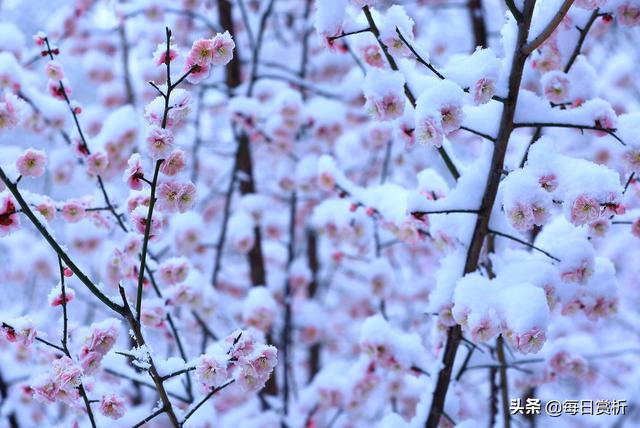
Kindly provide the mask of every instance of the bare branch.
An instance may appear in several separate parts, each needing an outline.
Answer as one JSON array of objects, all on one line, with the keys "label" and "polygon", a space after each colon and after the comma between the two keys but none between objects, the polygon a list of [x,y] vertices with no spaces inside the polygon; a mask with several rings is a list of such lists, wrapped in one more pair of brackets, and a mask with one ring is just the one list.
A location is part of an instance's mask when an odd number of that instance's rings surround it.
[{"label": "bare branch", "polygon": [[530,54],[547,40],[555,30],[562,20],[567,13],[572,4],[573,4],[574,0],[565,0],[558,11],[547,25],[543,31],[533,40],[529,43],[525,45],[522,49],[523,54],[528,55]]}]

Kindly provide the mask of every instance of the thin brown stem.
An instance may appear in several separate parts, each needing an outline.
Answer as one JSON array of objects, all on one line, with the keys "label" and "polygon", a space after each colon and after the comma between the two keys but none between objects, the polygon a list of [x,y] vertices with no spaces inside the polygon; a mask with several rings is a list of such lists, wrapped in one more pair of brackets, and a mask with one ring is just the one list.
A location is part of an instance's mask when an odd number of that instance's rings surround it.
[{"label": "thin brown stem", "polygon": [[531,53],[546,41],[552,34],[563,19],[569,10],[574,1],[575,0],[565,0],[561,6],[558,11],[540,34],[533,40],[529,43],[522,47],[522,53],[525,55],[529,55]]},{"label": "thin brown stem", "polygon": [[508,379],[507,376],[507,366],[504,349],[504,341],[501,334],[497,339],[496,350],[500,366],[499,370],[500,380],[501,402],[502,402],[503,426],[505,428],[511,428],[511,421],[509,405]]}]

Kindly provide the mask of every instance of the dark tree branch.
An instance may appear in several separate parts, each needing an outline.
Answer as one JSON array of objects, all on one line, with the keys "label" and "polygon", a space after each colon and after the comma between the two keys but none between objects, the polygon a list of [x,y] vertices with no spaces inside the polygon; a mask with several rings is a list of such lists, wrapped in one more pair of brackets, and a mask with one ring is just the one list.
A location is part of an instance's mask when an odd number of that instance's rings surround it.
[{"label": "dark tree branch", "polygon": [[572,4],[573,4],[574,0],[565,0],[558,11],[544,29],[534,40],[522,47],[522,53],[528,56],[530,54],[547,40],[555,30],[562,20],[567,13]]},{"label": "dark tree branch", "polygon": [[191,416],[207,401],[211,398],[214,394],[230,385],[235,382],[235,379],[231,379],[224,384],[219,387],[213,389],[199,402],[187,412],[183,419],[178,426],[182,427]]},{"label": "dark tree branch", "polygon": [[139,422],[135,424],[132,428],[137,428],[142,427],[147,423],[156,417],[165,412],[165,408],[161,406],[161,408],[152,413],[148,416]]},{"label": "dark tree branch", "polygon": [[[513,122],[525,64],[527,56],[521,49],[527,42],[534,6],[536,0],[525,0],[522,20],[518,21],[518,30],[516,44],[516,51],[513,56],[508,85],[508,94],[502,113],[499,130],[497,135],[489,173],[482,201],[467,254],[464,271],[465,274],[477,271],[484,240],[488,233],[490,216],[497,196],[497,192],[504,167],[504,160],[510,136],[514,127]],[[449,329],[443,354],[442,365],[434,390],[431,406],[425,428],[436,428],[442,415],[456,355],[462,336],[460,324]]]},{"label": "dark tree branch", "polygon": [[562,261],[561,260],[544,250],[536,246],[518,238],[495,230],[489,229],[488,233],[506,238],[519,243],[527,247],[537,251],[558,262]]},{"label": "dark tree branch", "polygon": [[547,122],[527,122],[523,123],[514,123],[513,126],[515,128],[522,128],[529,127],[533,128],[542,127],[550,127],[563,128],[585,130],[604,132],[610,135],[618,141],[623,145],[626,146],[626,144],[616,133],[616,129],[612,128],[604,128],[600,126],[586,125],[580,125],[563,123]]}]

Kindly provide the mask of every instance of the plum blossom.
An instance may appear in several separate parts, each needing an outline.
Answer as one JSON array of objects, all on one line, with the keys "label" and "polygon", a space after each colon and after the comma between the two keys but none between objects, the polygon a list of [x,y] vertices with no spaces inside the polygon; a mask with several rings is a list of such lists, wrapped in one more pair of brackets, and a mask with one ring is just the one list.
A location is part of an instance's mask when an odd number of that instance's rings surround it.
[{"label": "plum blossom", "polygon": [[113,394],[104,395],[100,401],[99,409],[101,414],[111,419],[116,420],[122,418],[126,412],[126,408],[124,400],[116,394],[112,393]]},{"label": "plum blossom", "polygon": [[152,127],[148,133],[146,140],[148,153],[150,154],[153,159],[160,159],[165,157],[173,149],[173,133],[169,130],[157,127]]},{"label": "plum blossom", "polygon": [[268,290],[264,287],[253,287],[249,292],[243,308],[243,321],[247,326],[251,326],[264,332],[268,332],[276,318],[277,312],[277,308],[276,301]]},{"label": "plum blossom", "polygon": [[438,148],[442,146],[444,137],[444,130],[442,126],[442,121],[440,115],[433,113],[417,119],[414,134],[415,142],[422,145],[431,146]]},{"label": "plum blossom", "polygon": [[198,84],[209,76],[210,72],[210,66],[193,63],[191,59],[187,58],[185,65],[185,72],[188,72],[187,81],[192,84]]},{"label": "plum blossom", "polygon": [[224,33],[218,34],[212,39],[212,48],[213,48],[211,61],[213,65],[220,66],[228,64],[231,60],[233,56],[233,51],[235,47],[235,44],[229,32],[225,31]]},{"label": "plum blossom", "polygon": [[199,65],[203,67],[208,67],[211,62],[213,58],[215,46],[213,40],[209,39],[199,39],[194,42],[188,57],[187,63],[195,64]]},{"label": "plum blossom", "polygon": [[632,223],[631,227],[631,231],[634,236],[638,238],[640,238],[640,218],[636,218]]},{"label": "plum blossom", "polygon": [[82,370],[76,362],[67,356],[64,356],[53,361],[52,366],[53,377],[58,388],[64,390],[69,390],[77,387],[80,385],[82,376]]},{"label": "plum blossom", "polygon": [[[170,63],[174,61],[178,56],[178,51],[176,46],[171,42],[168,51],[165,43],[160,43],[157,48],[153,55],[153,64],[157,66],[165,65],[168,61]],[[167,58],[167,50],[169,54]]]},{"label": "plum blossom", "polygon": [[[138,206],[130,214],[132,223],[136,231],[141,234],[145,234],[147,225],[147,219],[149,208],[145,206]],[[162,228],[162,214],[155,210],[152,214],[150,227],[149,232],[149,237],[156,237]]]},{"label": "plum blossom", "polygon": [[60,284],[51,291],[48,297],[50,306],[54,307],[63,305],[68,303],[74,300],[75,296],[74,290],[65,285],[64,299],[63,297],[62,288]]},{"label": "plum blossom", "polygon": [[47,77],[53,81],[59,81],[63,80],[65,76],[64,71],[62,65],[58,61],[54,60],[50,60],[45,67],[45,72]]},{"label": "plum blossom", "polygon": [[588,195],[582,194],[575,198],[571,204],[570,217],[571,222],[576,225],[581,225],[596,221],[600,216],[600,205],[596,199]]},{"label": "plum blossom", "polygon": [[585,375],[588,367],[588,363],[583,357],[574,355],[564,350],[561,350],[552,355],[547,362],[556,375],[565,376],[571,376],[579,378]]},{"label": "plum blossom", "polygon": [[168,176],[175,176],[184,169],[186,165],[185,160],[185,156],[184,152],[180,149],[174,149],[164,161],[161,165],[160,170],[161,173]]},{"label": "plum blossom", "polygon": [[411,55],[411,51],[401,39],[397,32],[398,30],[409,43],[413,43],[413,30],[414,22],[407,14],[404,8],[398,5],[393,5],[388,9],[380,26],[380,38],[387,47],[390,53],[393,55],[405,57]]},{"label": "plum blossom", "polygon": [[36,211],[45,218],[49,222],[55,219],[57,211],[54,202],[49,198],[44,198],[44,200],[35,206]]},{"label": "plum blossom", "polygon": [[405,100],[404,89],[404,78],[402,73],[387,71],[377,69],[373,69],[368,72],[363,85],[363,91],[366,99],[365,108],[375,119],[383,121],[393,120],[401,116],[404,110]]},{"label": "plum blossom", "polygon": [[229,377],[228,368],[230,355],[219,352],[217,353],[209,354],[205,354],[198,358],[195,365],[195,375],[197,380],[203,385],[208,388],[215,388],[221,386]]},{"label": "plum blossom", "polygon": [[640,7],[632,2],[628,1],[620,5],[617,9],[617,17],[621,25],[628,26],[633,26],[640,25]]},{"label": "plum blossom", "polygon": [[165,181],[160,184],[157,191],[158,197],[158,208],[165,212],[169,213],[178,211],[178,204],[179,196],[182,191],[183,185],[175,181]]},{"label": "plum blossom", "polygon": [[119,322],[114,319],[107,319],[97,323],[93,323],[89,328],[89,334],[84,340],[79,353],[80,363],[85,373],[90,374],[98,368],[101,361],[104,356],[115,345],[118,335]]},{"label": "plum blossom", "polygon": [[6,193],[4,194],[0,193],[0,236],[5,236],[20,228],[20,217],[17,211],[16,204],[12,196]]},{"label": "plum blossom", "polygon": [[39,177],[44,174],[47,159],[46,154],[42,151],[31,148],[29,148],[21,155],[16,159],[16,164],[18,171],[22,176],[29,177]]},{"label": "plum blossom", "polygon": [[541,328],[535,327],[521,334],[514,334],[508,335],[510,342],[514,345],[515,349],[524,354],[535,353],[539,352],[546,340],[546,334]]},{"label": "plum blossom", "polygon": [[33,322],[29,317],[25,316],[10,321],[10,323],[3,322],[0,328],[3,335],[9,342],[16,343],[26,347],[32,344],[36,337],[37,331]]},{"label": "plum blossom", "polygon": [[86,159],[87,169],[87,173],[91,176],[95,176],[100,175],[105,173],[109,165],[108,156],[106,152],[102,151],[97,151],[90,154]]},{"label": "plum blossom", "polygon": [[58,394],[60,389],[55,380],[51,378],[48,374],[42,374],[33,381],[30,386],[34,397],[39,401],[43,403],[54,403]]},{"label": "plum blossom", "polygon": [[495,92],[495,80],[490,78],[480,78],[475,84],[473,88],[473,100],[476,105],[485,104],[494,96]]},{"label": "plum blossom", "polygon": [[196,186],[190,182],[182,185],[179,192],[177,196],[177,208],[179,212],[184,213],[190,209],[191,209],[195,202],[196,198]]},{"label": "plum blossom", "polygon": [[570,81],[566,74],[555,70],[544,74],[541,80],[545,97],[550,101],[554,103],[562,103],[568,100],[568,98],[570,87]]},{"label": "plum blossom", "polygon": [[137,153],[133,153],[130,157],[128,161],[128,166],[123,175],[123,181],[127,184],[130,189],[135,190],[141,190],[143,185],[144,172],[140,155]]},{"label": "plum blossom", "polygon": [[144,304],[141,313],[141,321],[145,326],[155,328],[163,328],[167,315],[166,308],[163,301],[158,299],[148,299]]},{"label": "plum blossom", "polygon": [[239,359],[234,377],[242,390],[246,392],[255,391],[261,389],[265,384],[277,363],[277,351],[275,347],[267,345],[258,345],[252,353]]},{"label": "plum blossom", "polygon": [[179,258],[172,258],[167,260],[159,266],[160,279],[167,285],[172,285],[180,283],[186,280],[190,270],[190,266],[189,261],[185,258],[181,257]]},{"label": "plum blossom", "polygon": [[19,113],[20,103],[19,99],[11,93],[6,93],[4,96],[4,101],[0,103],[0,131],[6,129],[15,127],[18,123],[20,119]]},{"label": "plum blossom", "polygon": [[362,48],[362,52],[365,62],[371,66],[379,68],[384,68],[385,64],[385,60],[382,55],[380,48],[377,44],[368,44]]},{"label": "plum blossom", "polygon": [[66,101],[66,99],[71,97],[73,90],[72,92],[71,86],[67,79],[55,80],[50,79],[47,84],[47,88],[50,95],[54,98],[61,101]]},{"label": "plum blossom", "polygon": [[85,218],[87,214],[86,207],[84,202],[76,199],[71,200],[67,201],[62,205],[61,212],[62,216],[67,222],[72,223],[76,223]]}]

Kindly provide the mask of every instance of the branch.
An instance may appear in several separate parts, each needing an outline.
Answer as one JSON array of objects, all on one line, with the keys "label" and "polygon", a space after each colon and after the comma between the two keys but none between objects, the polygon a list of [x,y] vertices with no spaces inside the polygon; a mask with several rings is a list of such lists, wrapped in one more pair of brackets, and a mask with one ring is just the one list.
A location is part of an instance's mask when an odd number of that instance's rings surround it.
[{"label": "branch", "polygon": [[181,369],[161,377],[162,381],[166,381],[166,380],[179,375],[195,370],[195,367],[186,367],[188,368]]},{"label": "branch", "polygon": [[544,43],[555,30],[562,20],[567,13],[572,4],[573,4],[574,0],[565,0],[558,11],[550,22],[549,22],[545,28],[534,40],[527,44],[522,48],[522,53],[527,56]]},{"label": "branch", "polygon": [[445,210],[441,210],[419,211],[414,211],[410,214],[417,217],[429,214],[444,214],[465,213],[478,214],[479,210],[475,209],[446,209]]},{"label": "branch", "polygon": [[595,9],[591,15],[588,21],[583,29],[579,29],[580,34],[578,42],[571,55],[569,60],[565,66],[563,72],[568,73],[580,52],[581,50],[587,35],[590,29],[598,17],[602,15],[599,14],[599,9]]},{"label": "branch", "polygon": [[500,384],[503,419],[503,424],[504,428],[511,428],[511,417],[510,417],[508,384],[506,360],[504,350],[504,341],[501,334],[497,339],[496,349],[498,358],[500,365],[499,371],[500,377]]},{"label": "branch", "polygon": [[[146,381],[139,379],[133,377],[123,373],[118,372],[112,369],[105,368],[105,372],[110,374],[130,381],[137,385],[144,386],[151,389],[156,389],[155,385]],[[174,393],[167,391],[167,395],[185,403],[191,402],[186,398]]]},{"label": "branch", "polygon": [[192,408],[188,412],[180,423],[181,428],[186,422],[205,402],[211,398],[214,394],[230,385],[235,382],[235,379],[231,379],[224,384],[218,387],[213,389],[199,402]]},{"label": "branch", "polygon": [[537,251],[558,262],[562,261],[561,260],[544,250],[536,246],[518,238],[504,233],[489,229],[488,233],[506,238],[521,244]]},{"label": "branch", "polygon": [[[75,123],[76,128],[81,140],[81,149],[87,155],[92,154],[88,146],[87,141],[80,125],[76,111],[72,105],[62,81],[59,81],[59,87],[62,94]],[[116,221],[123,231],[128,232],[127,228],[122,219],[113,206],[107,193],[101,176],[97,174],[97,178],[100,189],[106,204],[116,219]],[[47,52],[51,60],[54,60],[54,58],[48,38],[45,37],[45,42],[47,46]],[[70,142],[65,132],[62,136]],[[30,102],[31,106],[35,108],[34,104]]]},{"label": "branch", "polygon": [[357,34],[363,33],[371,31],[371,28],[368,27],[363,29],[348,32],[344,32],[344,31],[340,34],[335,36],[329,37],[328,38],[329,41],[333,41],[338,39],[352,35]]},{"label": "branch", "polygon": [[396,28],[396,32],[401,40],[407,47],[415,57],[417,62],[421,63],[431,71],[435,75],[442,80],[446,79],[433,65],[425,60],[406,39],[398,28]]},{"label": "branch", "polygon": [[632,172],[629,177],[624,187],[624,189],[622,193],[624,195],[628,189],[630,185],[634,180],[635,176],[635,172]]},{"label": "branch", "polygon": [[132,428],[138,428],[144,426],[145,424],[161,414],[165,412],[165,408],[161,406],[161,408],[151,414],[133,426]]},{"label": "branch", "polygon": [[156,192],[159,170],[163,160],[158,160],[156,162],[151,189],[150,201],[146,221],[144,234],[143,238],[141,259],[140,266],[138,273],[137,295],[136,300],[136,311],[138,324],[140,322],[142,306],[142,298],[144,278],[148,248],[148,244],[151,229],[153,212],[156,200],[155,193]]},{"label": "branch", "polygon": [[505,0],[505,2],[508,8],[516,20],[516,21],[520,21],[522,18],[522,14],[517,8],[514,2],[514,0]]},{"label": "branch", "polygon": [[[180,426],[172,404],[168,396],[166,389],[154,363],[153,359],[149,352],[148,357],[149,366],[148,371],[155,385],[155,388],[162,402],[170,422],[174,428],[179,428]],[[138,347],[142,347],[146,345],[144,337],[142,333],[140,323],[136,320],[127,300],[125,290],[119,285],[119,290],[123,303],[124,311],[123,315],[129,324],[135,341]]]},{"label": "branch", "polygon": [[464,126],[461,126],[460,129],[464,130],[473,134],[477,135],[490,141],[495,142],[496,140],[495,138],[489,135]]},{"label": "branch", "polygon": [[[389,52],[386,46],[380,38],[380,34],[368,6],[363,7],[363,11],[369,24],[370,28],[385,56],[390,66],[393,70],[398,71],[399,69],[396,62]],[[443,147],[439,147],[438,151],[448,169],[456,181],[460,176],[459,172],[448,154]],[[404,91],[407,98],[415,108],[416,103],[416,99],[406,82],[404,85]]]},{"label": "branch", "polygon": [[108,307],[122,316],[123,308],[112,301],[89,279],[71,259],[57,242],[51,235],[47,229],[39,220],[32,211],[14,183],[7,177],[3,169],[0,166],[0,178],[15,198],[22,211],[28,218],[57,254],[79,279],[91,292],[95,296]]},{"label": "branch", "polygon": [[[424,59],[406,39],[402,34],[398,28],[396,28],[396,32],[401,40],[403,42],[416,58],[416,61],[422,64],[435,74],[435,75],[442,80],[446,80],[446,77],[439,72],[433,65]],[[495,95],[491,98],[496,101],[503,102],[506,101],[501,97]],[[463,88],[463,92],[469,93],[471,88]],[[494,139],[489,137],[488,139]],[[481,133],[477,135],[482,135]]]},{"label": "branch", "polygon": [[[514,128],[513,123],[525,65],[527,56],[523,54],[521,48],[526,44],[534,8],[535,0],[524,0],[523,18],[518,23],[518,28],[514,54],[511,63],[510,74],[508,78],[508,94],[502,112],[489,172],[487,176],[481,204],[467,252],[463,274],[475,272],[478,268],[484,242],[488,233],[491,214],[495,203],[501,178],[509,140]],[[460,325],[455,325],[448,330],[446,343],[442,355],[441,365],[433,391],[431,404],[425,428],[434,428],[438,426],[445,407],[445,403],[458,348],[463,337]]]},{"label": "branch", "polygon": [[532,127],[551,127],[564,128],[584,130],[588,130],[604,132],[610,135],[618,141],[623,145],[626,146],[626,143],[615,133],[617,129],[613,128],[604,128],[599,126],[583,125],[568,124],[564,123],[544,122],[528,122],[524,123],[514,123],[513,126],[515,128]]}]

